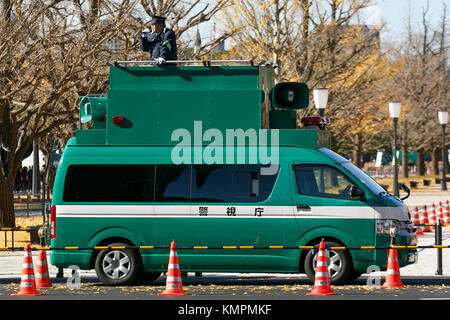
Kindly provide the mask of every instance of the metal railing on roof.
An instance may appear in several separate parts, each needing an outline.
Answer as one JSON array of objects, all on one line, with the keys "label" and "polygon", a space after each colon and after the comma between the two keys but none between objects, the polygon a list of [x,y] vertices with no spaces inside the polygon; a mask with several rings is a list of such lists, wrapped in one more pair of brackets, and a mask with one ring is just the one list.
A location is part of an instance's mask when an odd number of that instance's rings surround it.
[{"label": "metal railing on roof", "polygon": [[[169,60],[164,63],[164,65],[173,65],[200,64],[207,66],[223,64],[235,64],[248,65],[255,66],[253,60]],[[139,65],[143,66],[148,65],[156,65],[156,60],[150,60],[138,61],[134,60],[132,61],[121,61],[109,62],[108,65],[113,66],[135,65]]]}]

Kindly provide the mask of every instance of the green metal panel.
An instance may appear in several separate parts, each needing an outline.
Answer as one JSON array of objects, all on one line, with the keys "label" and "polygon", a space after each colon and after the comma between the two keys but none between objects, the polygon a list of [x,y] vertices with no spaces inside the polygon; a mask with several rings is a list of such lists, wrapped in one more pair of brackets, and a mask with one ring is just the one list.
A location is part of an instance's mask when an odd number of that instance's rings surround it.
[{"label": "green metal panel", "polygon": [[270,128],[273,129],[296,129],[296,122],[297,112],[294,110],[271,110],[269,114],[270,116]]},{"label": "green metal panel", "polygon": [[[260,90],[246,91],[242,90],[236,91],[221,90],[211,91],[196,91],[169,90],[165,91],[110,91],[108,96],[109,102],[109,110],[107,118],[108,134],[107,140],[109,145],[152,145],[172,144],[171,137],[176,129],[187,129],[193,137],[194,121],[202,121],[203,131],[212,128],[224,131],[228,128],[240,128],[246,130],[250,128],[257,129],[261,128],[261,120],[260,116],[261,108],[261,94]],[[111,124],[113,116],[121,116],[125,117],[125,123],[120,125]]]},{"label": "green metal panel", "polygon": [[209,67],[191,66],[151,67],[110,67],[110,91],[146,91],[153,90],[157,91],[172,90],[179,90],[183,91],[188,90],[198,91],[211,90],[259,90],[259,80],[258,76],[261,68],[248,66],[213,66]]},{"label": "green metal panel", "polygon": [[76,142],[77,144],[88,145],[103,145],[103,147],[106,143],[106,130],[104,129],[93,129],[89,130],[76,130]]}]

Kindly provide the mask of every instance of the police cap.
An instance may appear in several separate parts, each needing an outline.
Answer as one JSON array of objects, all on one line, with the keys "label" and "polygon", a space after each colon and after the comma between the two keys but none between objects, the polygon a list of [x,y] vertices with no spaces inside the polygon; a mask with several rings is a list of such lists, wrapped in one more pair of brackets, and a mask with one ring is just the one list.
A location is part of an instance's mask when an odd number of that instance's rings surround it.
[{"label": "police cap", "polygon": [[152,20],[150,22],[151,25],[153,25],[157,23],[162,23],[164,24],[166,19],[165,17],[153,15],[152,18]]}]

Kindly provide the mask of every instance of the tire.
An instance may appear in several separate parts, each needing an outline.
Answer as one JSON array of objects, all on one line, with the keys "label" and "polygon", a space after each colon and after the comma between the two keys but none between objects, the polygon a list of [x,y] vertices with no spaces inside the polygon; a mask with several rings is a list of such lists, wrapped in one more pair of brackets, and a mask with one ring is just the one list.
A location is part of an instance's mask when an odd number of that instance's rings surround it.
[{"label": "tire", "polygon": [[[115,286],[133,285],[136,282],[141,272],[142,268],[138,253],[136,251],[129,249],[116,249],[114,250],[101,250],[97,257],[95,264],[95,270],[100,281],[106,285]],[[109,246],[127,246],[126,244],[120,243],[114,243]]]},{"label": "tire", "polygon": [[[353,270],[353,261],[348,251],[342,250],[328,250],[330,257],[329,262],[330,284],[333,285],[340,285],[346,283],[350,281]],[[314,267],[317,259],[318,253],[318,249],[314,250],[314,256],[312,253],[313,250],[309,250],[306,256],[304,263],[304,269],[306,274],[311,281],[314,282],[315,273],[315,269]],[[328,247],[336,246],[337,247],[343,245],[333,242],[325,242],[325,246]],[[318,244],[314,246],[318,248]]]}]

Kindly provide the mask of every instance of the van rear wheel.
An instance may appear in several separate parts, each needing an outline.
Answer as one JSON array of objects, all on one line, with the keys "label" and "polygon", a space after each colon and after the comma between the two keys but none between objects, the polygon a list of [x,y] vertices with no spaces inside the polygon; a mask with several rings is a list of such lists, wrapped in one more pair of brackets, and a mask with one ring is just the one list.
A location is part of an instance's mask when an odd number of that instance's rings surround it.
[{"label": "van rear wheel", "polygon": [[[101,250],[97,257],[95,264],[95,270],[100,281],[106,285],[116,286],[123,285],[130,285],[135,283],[140,273],[141,265],[138,255],[134,250],[128,249],[112,249],[108,250]],[[126,244],[120,243],[114,243],[109,246],[127,246]]]},{"label": "van rear wheel", "polygon": [[[347,251],[343,250],[327,250],[329,254],[329,260],[328,267],[330,275],[330,284],[334,285],[338,285],[343,284],[349,281],[353,270],[352,259],[350,255]],[[318,252],[318,243],[315,250],[313,255],[313,250],[309,250],[306,256],[304,263],[304,269],[306,274],[311,281],[314,282],[315,272],[315,268],[317,264]],[[333,242],[325,242],[325,247],[338,247],[343,245]]]}]

